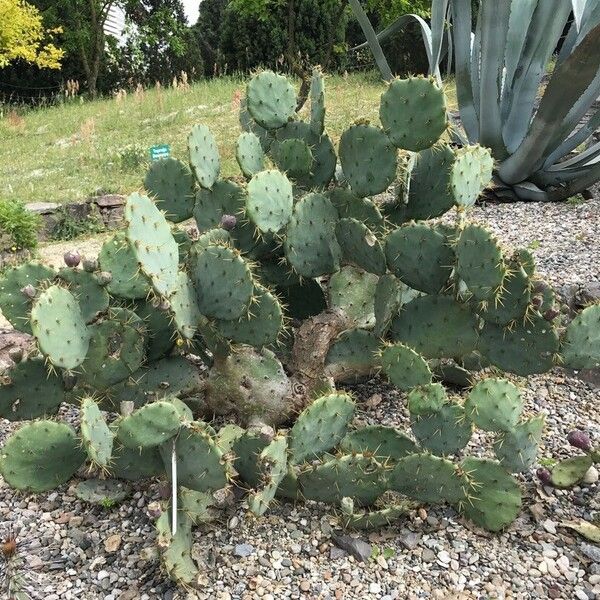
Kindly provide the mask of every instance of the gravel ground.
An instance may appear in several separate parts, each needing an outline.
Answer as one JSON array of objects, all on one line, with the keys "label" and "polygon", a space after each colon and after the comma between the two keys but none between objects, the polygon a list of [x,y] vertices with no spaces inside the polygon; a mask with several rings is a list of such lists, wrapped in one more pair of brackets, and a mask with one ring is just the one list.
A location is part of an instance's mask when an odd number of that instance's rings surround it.
[{"label": "gravel ground", "polygon": [[[11,524],[22,528],[23,556],[37,597],[51,600],[248,599],[274,600],[281,598],[388,600],[392,599],[575,598],[582,600],[600,598],[600,548],[584,541],[562,524],[581,518],[594,521],[599,515],[598,483],[563,491],[541,487],[529,473],[521,477],[525,494],[524,509],[518,520],[502,535],[490,535],[463,521],[450,507],[424,507],[388,528],[369,534],[361,533],[355,541],[339,540],[339,529],[331,507],[315,504],[281,504],[259,520],[247,514],[241,501],[223,513],[220,521],[195,530],[195,556],[203,572],[204,586],[200,593],[183,594],[161,577],[155,552],[153,530],[143,508],[159,494],[156,484],[140,484],[128,501],[111,509],[83,506],[66,485],[50,494],[26,497],[7,488],[0,479],[0,533]],[[529,246],[536,256],[539,270],[553,285],[599,280],[600,246],[597,233],[600,219],[600,200],[577,204],[543,204],[491,205],[475,208],[475,219],[490,226],[504,243],[513,247]],[[586,427],[595,439],[600,439],[600,417],[597,410],[598,389],[557,369],[551,373],[520,380],[529,413],[547,413],[547,431],[539,460],[572,455],[565,434],[576,426]],[[404,395],[376,379],[352,389],[361,403],[357,420],[367,423],[384,423],[407,427]],[[488,452],[489,442],[482,436],[473,438],[468,451],[479,454]],[[16,425],[1,423],[0,442]],[[357,556],[370,556],[363,563]]]}]

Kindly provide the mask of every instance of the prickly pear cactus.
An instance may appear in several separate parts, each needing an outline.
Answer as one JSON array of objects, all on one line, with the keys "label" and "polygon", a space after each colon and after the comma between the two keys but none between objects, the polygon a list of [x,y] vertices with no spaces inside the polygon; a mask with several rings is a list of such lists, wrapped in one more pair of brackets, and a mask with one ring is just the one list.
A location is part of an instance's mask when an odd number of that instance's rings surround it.
[{"label": "prickly pear cactus", "polygon": [[[127,198],[124,229],[105,242],[97,261],[86,259],[83,270],[76,252],[64,257],[67,267],[58,271],[33,263],[5,272],[0,279],[0,310],[16,329],[31,335],[31,351],[14,357],[14,367],[0,376],[0,417],[25,423],[7,438],[0,452],[0,472],[9,486],[32,492],[45,492],[91,470],[98,476],[78,486],[80,496],[93,503],[103,494],[121,499],[125,481],[156,477],[168,480],[174,491],[169,505],[156,510],[159,549],[166,574],[186,587],[199,580],[191,552],[193,525],[207,520],[217,497],[234,482],[248,487],[248,508],[261,516],[277,498],[320,500],[338,505],[342,525],[357,528],[382,526],[399,518],[416,503],[448,503],[480,526],[495,531],[508,527],[519,512],[522,493],[514,475],[533,466],[544,420],[526,412],[519,390],[507,380],[478,373],[485,365],[524,376],[545,371],[562,362],[573,368],[597,367],[600,361],[599,306],[588,307],[568,325],[562,322],[552,290],[537,279],[532,259],[524,250],[508,251],[482,226],[467,221],[468,211],[490,179],[493,163],[487,148],[453,148],[448,142],[445,96],[433,80],[421,77],[394,81],[380,99],[380,124],[358,121],[342,134],[338,154],[327,132],[324,75],[315,69],[312,80],[310,122],[299,120],[294,86],[282,76],[262,71],[250,81],[240,120],[245,130],[234,149],[243,176],[234,181],[222,178],[218,145],[206,125],[196,125],[188,137],[189,156],[154,163],[145,179],[146,191]],[[339,385],[379,374],[399,389],[411,427],[407,433],[383,423],[360,427],[354,419],[355,401]],[[549,476],[559,488],[578,482],[599,454],[587,447],[584,454],[559,464]],[[468,457],[475,427],[487,432],[497,460]],[[80,430],[51,419],[66,400],[81,408]],[[468,393],[449,393],[445,380],[471,387]],[[215,416],[232,421],[216,431],[210,423]],[[427,221],[454,210],[455,221]],[[194,233],[185,232],[189,218],[195,221]]]}]

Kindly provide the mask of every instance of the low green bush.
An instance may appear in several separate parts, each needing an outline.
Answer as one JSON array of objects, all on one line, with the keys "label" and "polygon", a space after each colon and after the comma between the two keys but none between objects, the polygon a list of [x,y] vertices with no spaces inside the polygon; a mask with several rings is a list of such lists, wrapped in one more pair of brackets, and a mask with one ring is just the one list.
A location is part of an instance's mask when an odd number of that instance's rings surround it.
[{"label": "low green bush", "polygon": [[13,200],[4,200],[0,199],[0,250],[11,250],[31,249],[37,247],[37,233],[40,223],[39,216],[27,211],[23,203]]}]

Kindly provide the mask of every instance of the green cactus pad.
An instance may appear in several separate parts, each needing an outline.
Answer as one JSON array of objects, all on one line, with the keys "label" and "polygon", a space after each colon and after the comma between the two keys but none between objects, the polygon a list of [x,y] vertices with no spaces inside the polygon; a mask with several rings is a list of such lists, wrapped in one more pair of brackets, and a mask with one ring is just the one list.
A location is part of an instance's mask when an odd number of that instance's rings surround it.
[{"label": "green cactus pad", "polygon": [[460,505],[461,512],[479,526],[493,532],[502,530],[507,526],[518,516],[521,506],[521,490],[516,480],[498,463],[491,460],[468,457],[462,461],[460,466],[470,479],[472,488],[469,493],[468,499]]},{"label": "green cactus pad", "polygon": [[157,447],[145,448],[128,448],[123,446],[116,438],[113,447],[113,453],[110,468],[110,473],[114,477],[131,481],[136,481],[150,478],[158,476],[165,472],[162,458]]},{"label": "green cactus pad", "polygon": [[242,187],[233,181],[225,180],[220,180],[215,183],[211,189],[200,189],[196,196],[196,202],[193,213],[195,219],[199,230],[202,233],[220,226],[223,215],[231,215],[235,216],[239,219],[245,207],[245,193]]},{"label": "green cactus pad", "polygon": [[437,294],[445,287],[452,271],[455,258],[454,253],[447,243],[446,238],[432,227],[424,224],[412,223],[398,228],[386,237],[385,251],[388,265],[390,269],[399,279],[412,288],[431,294]]},{"label": "green cactus pad", "polygon": [[69,480],[84,462],[85,454],[81,448],[74,429],[68,424],[45,420],[27,423],[10,435],[0,450],[0,473],[8,484],[15,489],[36,493],[43,492],[56,488]]},{"label": "green cactus pad", "polygon": [[151,290],[151,283],[140,270],[137,259],[130,245],[124,232],[118,232],[112,237],[105,241],[100,251],[98,258],[100,270],[111,273],[112,279],[105,287],[111,295],[128,299],[146,298]]},{"label": "green cactus pad", "polygon": [[248,110],[246,97],[243,97],[240,102],[239,121],[241,129],[245,132],[250,132],[254,134],[259,138],[263,151],[267,152],[270,149],[273,139],[271,132],[261,126],[253,119]]},{"label": "green cactus pad", "polygon": [[562,342],[561,353],[566,366],[576,369],[592,369],[600,366],[600,303],[588,307],[575,317],[567,327]]},{"label": "green cactus pad", "polygon": [[250,178],[259,172],[264,170],[266,158],[262,147],[260,138],[252,132],[243,132],[238,139],[236,147],[236,158],[244,176]]},{"label": "green cactus pad", "polygon": [[85,359],[90,343],[90,333],[83,318],[79,304],[73,295],[67,290],[57,286],[51,286],[38,296],[33,305],[31,315],[31,324],[33,333],[37,340],[40,350],[54,366],[65,369],[73,369],[82,364]]},{"label": "green cactus pad", "polygon": [[469,483],[463,472],[449,460],[425,453],[408,455],[398,461],[389,478],[390,488],[420,502],[436,504],[447,502],[452,504],[460,502],[466,498],[469,488]]},{"label": "green cactus pad", "polygon": [[215,504],[215,500],[212,494],[207,492],[199,492],[181,487],[179,489],[180,508],[181,512],[185,513],[191,520],[193,524],[197,526],[214,520],[215,516],[215,510],[211,508]]},{"label": "green cactus pad", "polygon": [[401,517],[406,515],[411,509],[415,508],[414,504],[410,502],[401,502],[389,507],[377,510],[361,511],[355,512],[352,499],[345,497],[342,501],[342,506],[350,507],[349,503],[344,501],[350,501],[352,509],[347,512],[343,512],[342,518],[343,526],[350,529],[361,530],[379,529],[390,525]]},{"label": "green cactus pad", "polygon": [[204,125],[196,125],[192,129],[188,137],[188,148],[191,168],[200,186],[207,189],[211,189],[219,177],[220,169],[220,158],[217,143],[209,128]]},{"label": "green cactus pad", "polygon": [[104,469],[108,468],[112,456],[112,452],[114,437],[114,433],[109,427],[101,411],[97,402],[92,398],[84,398],[81,403],[80,412],[81,419],[80,430],[82,445],[86,452],[88,457],[93,464]]},{"label": "green cactus pad", "polygon": [[274,159],[279,169],[284,172],[293,179],[300,179],[310,174],[313,163],[313,155],[310,147],[304,140],[292,138],[277,143],[275,147],[276,152]]},{"label": "green cactus pad", "polygon": [[222,246],[207,246],[190,259],[190,274],[196,290],[198,302],[198,307],[201,313],[211,318],[230,320],[237,319],[248,310],[254,289],[254,284],[249,265],[240,255],[238,251]]},{"label": "green cactus pad", "polygon": [[470,224],[462,230],[455,247],[455,251],[457,260],[456,269],[457,274],[466,285],[475,298],[482,301],[491,301],[500,294],[504,278],[507,271],[504,262],[501,248],[490,232],[478,225]]},{"label": "green cactus pad", "polygon": [[481,192],[491,181],[494,164],[493,159],[488,149],[478,146],[467,146],[455,150],[455,159],[452,169],[450,185],[456,204],[462,207],[469,207],[474,205]]},{"label": "green cactus pad", "polygon": [[251,492],[248,498],[248,505],[251,512],[257,516],[261,516],[265,513],[275,496],[279,485],[287,473],[287,457],[288,441],[285,435],[279,433],[262,451],[258,457],[257,462],[260,475],[260,480],[257,489]]},{"label": "green cactus pad", "polygon": [[195,289],[187,273],[182,271],[178,275],[178,285],[169,300],[170,308],[170,312],[173,318],[173,323],[181,336],[186,339],[190,340],[194,338],[197,328],[202,316],[198,307]]},{"label": "green cactus pad", "polygon": [[84,361],[81,366],[81,380],[98,389],[105,389],[127,378],[140,368],[145,358],[145,339],[136,323],[125,324],[114,317],[90,326],[89,330],[91,335],[88,352]]},{"label": "green cactus pad", "polygon": [[250,431],[243,431],[242,435],[238,436],[233,442],[232,447],[232,451],[235,457],[234,463],[234,467],[244,482],[253,488],[258,486],[261,478],[258,462],[261,453],[269,444],[270,440],[261,434]]},{"label": "green cactus pad", "polygon": [[381,98],[380,111],[380,119],[384,129],[393,143],[399,148],[415,152],[427,149],[436,143],[447,128],[446,106],[444,92],[435,82],[432,78],[416,77],[412,77],[405,79],[396,79],[392,81]]},{"label": "green cactus pad", "polygon": [[397,163],[397,151],[383,130],[374,126],[363,124],[358,124],[352,126],[343,133],[340,141],[339,152],[342,168],[353,192],[361,197],[372,196],[386,191],[396,177]]},{"label": "green cactus pad", "polygon": [[554,363],[554,356],[558,352],[559,342],[557,334],[552,324],[548,322],[539,315],[533,314],[528,321],[522,324],[517,324],[509,329],[494,324],[486,323],[480,334],[479,349],[483,356],[500,369],[524,376],[546,372],[551,369]]},{"label": "green cactus pad", "polygon": [[384,337],[388,330],[401,305],[401,284],[394,275],[388,273],[379,278],[375,291],[374,301],[375,329],[375,334]]},{"label": "green cactus pad", "polygon": [[144,180],[144,186],[149,195],[153,198],[160,210],[164,211],[167,219],[172,222],[178,223],[191,218],[195,200],[194,183],[194,178],[188,166],[173,157],[152,162]]},{"label": "green cactus pad", "polygon": [[580,455],[563,460],[554,465],[551,470],[551,481],[554,486],[560,488],[570,488],[582,481],[587,471],[593,464],[593,458],[589,455]]},{"label": "green cactus pad", "polygon": [[121,502],[131,493],[131,488],[127,483],[113,479],[88,479],[80,482],[75,486],[74,493],[76,497],[85,502],[105,507],[108,505],[112,506]]},{"label": "green cactus pad", "polygon": [[167,298],[177,289],[177,282],[179,262],[179,252],[177,243],[173,237],[170,226],[163,215],[148,197],[135,193],[129,196],[125,205],[126,235],[141,270],[151,282],[155,292],[159,295]]},{"label": "green cactus pad", "polygon": [[293,198],[292,185],[284,173],[274,170],[268,170],[256,174],[248,184],[246,204],[246,212],[254,224],[264,233],[276,233],[286,226],[291,219],[293,207]]},{"label": "green cactus pad", "polygon": [[132,374],[132,376],[105,391],[112,402],[116,409],[122,401],[132,401],[138,407],[150,402],[173,395],[183,398],[196,394],[201,389],[203,377],[196,366],[181,356],[176,356],[156,361]]},{"label": "green cactus pad", "polygon": [[448,401],[438,410],[432,410],[428,413],[423,412],[416,415],[411,414],[411,429],[416,438],[421,445],[435,454],[443,456],[457,453],[467,445],[472,436],[473,426],[471,421],[466,414],[462,405]]},{"label": "green cactus pad", "polygon": [[404,220],[424,220],[441,216],[454,206],[454,196],[450,187],[451,175],[455,157],[451,148],[445,144],[438,144],[419,153],[410,174],[407,204],[403,207],[402,214]]},{"label": "green cactus pad", "polygon": [[328,289],[330,306],[340,308],[356,327],[367,328],[373,328],[375,324],[374,305],[374,298],[378,277],[373,274],[351,266],[345,266],[330,278]]},{"label": "green cactus pad", "polygon": [[321,136],[324,132],[326,111],[325,102],[325,80],[322,72],[319,67],[313,69],[311,82],[310,93],[311,114],[310,123],[311,130],[317,135]]},{"label": "green cactus pad", "polygon": [[192,556],[193,537],[192,532],[192,519],[185,511],[178,511],[176,533],[172,533],[170,524],[171,520],[170,511],[165,511],[158,519],[156,523],[157,535],[157,543],[160,553],[161,565],[169,579],[184,588],[196,588],[199,576],[198,568]]},{"label": "green cactus pad", "polygon": [[82,315],[86,323],[91,323],[102,313],[108,309],[110,299],[105,287],[99,284],[96,275],[82,270],[68,268],[64,268],[59,271],[58,277],[68,284],[68,289],[78,301],[81,309]]},{"label": "green cactus pad", "polygon": [[427,416],[440,411],[444,405],[448,403],[448,398],[444,387],[439,383],[431,383],[426,385],[420,386],[410,391],[408,398],[408,407],[410,415],[414,418],[422,416]]},{"label": "green cactus pad", "polygon": [[333,273],[339,269],[341,250],[335,236],[335,228],[338,218],[338,213],[329,200],[323,194],[313,193],[305,196],[295,205],[292,217],[288,226],[284,246],[286,258],[298,275],[305,277],[312,278],[327,274]]},{"label": "green cactus pad", "polygon": [[180,265],[186,263],[188,254],[191,248],[193,242],[191,238],[189,233],[184,230],[177,227],[172,227],[172,234],[178,246],[179,260]]},{"label": "green cactus pad", "polygon": [[544,416],[529,419],[516,425],[511,429],[500,434],[494,443],[494,451],[502,466],[512,473],[519,473],[525,471],[531,467],[535,462],[544,427]]},{"label": "green cactus pad", "polygon": [[335,381],[352,382],[372,374],[374,370],[379,364],[378,352],[380,347],[380,339],[373,332],[355,328],[344,331],[335,339],[328,352],[325,363],[327,372],[333,374]]},{"label": "green cactus pad", "polygon": [[12,421],[30,420],[42,416],[56,414],[61,403],[66,399],[61,378],[54,373],[48,372],[43,359],[39,358],[32,358],[18,363],[0,379],[0,417]]},{"label": "green cactus pad", "polygon": [[[178,485],[200,492],[223,489],[229,482],[229,471],[222,452],[211,435],[207,433],[203,424],[195,422],[181,428],[175,440]],[[171,478],[171,465],[172,441],[168,441],[159,448],[169,479]]]},{"label": "green cactus pad", "polygon": [[515,251],[512,258],[512,262],[520,264],[526,273],[530,278],[534,276],[536,270],[535,259],[530,251],[526,249],[522,248]]},{"label": "green cactus pad", "polygon": [[517,425],[523,408],[523,403],[519,389],[509,381],[502,379],[487,378],[477,383],[470,392],[465,403],[465,410],[476,426],[487,431],[505,432],[510,431]]},{"label": "green cactus pad", "polygon": [[264,71],[254,76],[250,81],[247,87],[247,107],[250,114],[259,125],[269,130],[280,128],[293,118],[295,114],[297,101],[294,89],[285,77],[269,71]]},{"label": "green cactus pad", "polygon": [[427,363],[419,354],[407,346],[399,343],[393,345],[389,345],[385,347],[381,355],[381,368],[392,384],[404,391],[409,390],[416,386],[426,385],[431,382],[432,376],[431,372]]},{"label": "green cactus pad", "polygon": [[247,313],[237,320],[222,320],[214,323],[221,334],[234,342],[247,344],[256,347],[261,347],[272,343],[276,343],[282,331],[283,325],[283,313],[281,305],[276,296],[260,285],[256,284],[254,290],[250,307]]},{"label": "green cactus pad", "polygon": [[319,398],[307,407],[298,417],[290,432],[289,448],[290,452],[290,461],[297,464],[316,458],[335,447],[341,439],[345,436],[347,428],[354,414],[355,404],[351,397],[347,394],[339,393],[332,393]]},{"label": "green cactus pad", "polygon": [[372,457],[361,454],[352,454],[330,459],[308,468],[300,473],[298,480],[304,497],[311,500],[330,503],[340,503],[344,497],[352,497],[357,505],[368,505],[373,503],[386,489],[385,479],[390,467],[383,464]]},{"label": "green cactus pad", "polygon": [[366,198],[361,198],[352,193],[349,189],[343,188],[334,188],[327,193],[328,197],[337,210],[341,219],[354,219],[362,223],[372,231],[378,234],[382,232],[384,225],[384,219],[378,207],[370,200]]},{"label": "green cactus pad", "polygon": [[32,333],[29,318],[32,300],[20,291],[27,286],[30,285],[39,292],[40,283],[54,279],[55,273],[51,268],[35,263],[26,263],[18,267],[8,269],[0,279],[0,309],[5,318],[10,322],[13,327],[19,331],[30,334]]},{"label": "green cactus pad", "polygon": [[386,262],[383,250],[379,241],[370,229],[356,219],[346,218],[339,221],[336,226],[336,236],[341,248],[343,259],[346,263],[354,265],[376,275],[383,275],[386,271]]},{"label": "green cactus pad", "polygon": [[485,310],[481,312],[482,318],[488,322],[494,323],[498,325],[507,325],[514,321],[522,321],[526,314],[531,300],[531,285],[530,278],[520,264],[511,262],[509,270],[504,278],[502,291],[497,297],[486,304]]},{"label": "green cactus pad", "polygon": [[145,354],[148,361],[155,361],[162,358],[167,355],[174,345],[176,336],[174,328],[171,323],[171,318],[169,312],[154,306],[152,302],[138,301],[134,305],[136,314],[142,319],[144,328],[146,345],[145,350]]},{"label": "green cactus pad", "polygon": [[236,424],[230,423],[220,428],[217,434],[217,442],[219,446],[224,453],[230,452],[233,448],[234,443],[245,434],[245,430]]},{"label": "green cactus pad", "polygon": [[118,437],[121,443],[128,448],[146,448],[159,445],[175,436],[181,427],[183,419],[180,410],[172,403],[164,400],[145,405],[124,418],[119,422]]},{"label": "green cactus pad", "polygon": [[342,440],[339,445],[339,451],[349,454],[354,453],[371,454],[377,458],[386,462],[389,460],[396,461],[408,455],[413,454],[419,451],[417,445],[405,434],[392,427],[380,425],[369,425],[349,432]]},{"label": "green cactus pad", "polygon": [[410,346],[427,358],[440,358],[464,355],[475,349],[477,342],[477,319],[467,306],[461,304],[449,296],[440,296],[430,295],[416,298],[403,306],[402,312],[392,321],[391,332],[392,339]]}]

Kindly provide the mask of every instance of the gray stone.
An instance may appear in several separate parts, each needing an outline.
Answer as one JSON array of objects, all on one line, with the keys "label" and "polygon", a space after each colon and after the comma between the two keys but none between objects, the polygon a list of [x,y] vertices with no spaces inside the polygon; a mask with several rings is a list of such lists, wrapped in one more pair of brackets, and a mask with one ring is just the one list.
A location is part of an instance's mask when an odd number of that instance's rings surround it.
[{"label": "gray stone", "polygon": [[234,549],[234,554],[239,557],[247,557],[254,553],[255,549],[252,545],[245,543],[237,544]]},{"label": "gray stone", "polygon": [[600,563],[600,548],[594,545],[586,543],[587,542],[582,542],[580,546],[580,550],[585,556],[591,560],[596,563]]},{"label": "gray stone", "polygon": [[419,534],[407,529],[402,529],[399,536],[399,540],[403,546],[410,550],[416,548],[418,544],[421,537]]},{"label": "gray stone", "polygon": [[94,197],[89,200],[93,201],[97,205],[102,208],[111,208],[115,207],[122,206],[126,203],[126,197],[122,195],[112,194],[108,194],[97,197]]},{"label": "gray stone", "polygon": [[36,202],[32,203],[28,203],[24,206],[30,212],[41,215],[51,214],[60,208],[61,204],[50,202]]},{"label": "gray stone", "polygon": [[334,532],[332,534],[332,540],[337,546],[350,554],[360,561],[365,562],[370,558],[372,551],[371,545],[359,538],[357,538],[347,535],[341,535]]}]

